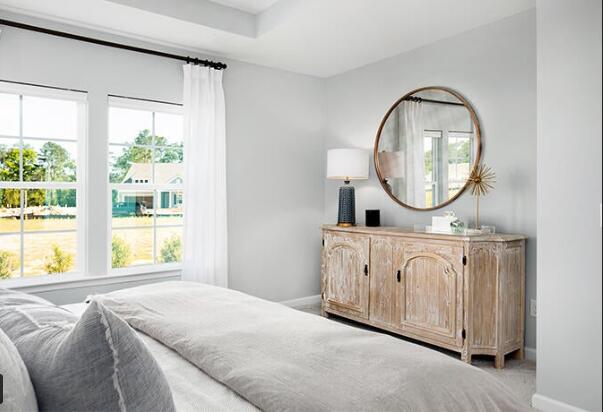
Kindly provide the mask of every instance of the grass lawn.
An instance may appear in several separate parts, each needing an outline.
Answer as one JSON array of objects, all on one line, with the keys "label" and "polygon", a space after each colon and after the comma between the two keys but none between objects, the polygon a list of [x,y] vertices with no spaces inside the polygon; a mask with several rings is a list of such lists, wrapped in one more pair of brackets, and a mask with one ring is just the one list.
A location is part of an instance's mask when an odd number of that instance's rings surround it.
[{"label": "grass lawn", "polygon": [[[65,219],[48,218],[24,220],[24,277],[46,274],[45,263],[52,254],[52,246],[56,243],[64,252],[74,255],[74,269],[77,262],[77,241],[75,232],[43,234],[36,231],[76,230],[76,219]],[[112,218],[113,235],[121,238],[129,247],[131,254],[131,258],[129,266],[153,263],[153,243],[155,238],[157,243],[156,252],[156,260],[161,261],[161,251],[166,241],[176,236],[181,237],[182,227],[160,227],[168,225],[182,225],[182,217],[171,216],[157,218],[157,227],[154,234],[152,217],[134,217]],[[20,219],[0,219],[0,251],[7,251],[14,255],[17,266],[13,272],[12,277],[19,276],[20,234],[7,234],[20,231]]]}]

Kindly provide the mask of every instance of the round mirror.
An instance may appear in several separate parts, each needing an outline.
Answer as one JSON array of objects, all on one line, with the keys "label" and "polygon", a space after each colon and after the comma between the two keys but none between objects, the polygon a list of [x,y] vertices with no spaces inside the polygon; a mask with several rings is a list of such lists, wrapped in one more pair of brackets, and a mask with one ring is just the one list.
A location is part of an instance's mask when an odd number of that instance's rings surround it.
[{"label": "round mirror", "polygon": [[475,112],[469,103],[458,93],[452,90],[440,87],[428,87],[413,91],[398,100],[387,113],[380,126],[375,145],[375,164],[378,177],[385,191],[400,205],[415,210],[433,210],[446,206],[460,196],[467,186],[472,169],[480,162],[481,146],[480,125]]}]

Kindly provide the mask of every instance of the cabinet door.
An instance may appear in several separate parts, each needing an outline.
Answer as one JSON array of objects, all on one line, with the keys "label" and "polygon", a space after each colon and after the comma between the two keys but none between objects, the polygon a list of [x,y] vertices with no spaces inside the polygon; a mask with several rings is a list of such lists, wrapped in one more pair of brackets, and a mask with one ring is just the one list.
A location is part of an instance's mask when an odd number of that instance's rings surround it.
[{"label": "cabinet door", "polygon": [[369,247],[370,241],[368,236],[353,234],[339,234],[325,233],[325,244],[323,263],[323,299],[325,307],[343,313],[368,319],[369,267]]},{"label": "cabinet door", "polygon": [[462,336],[463,320],[462,312],[463,292],[463,248],[461,244],[441,241],[417,242],[406,242],[402,241],[395,250],[396,277],[397,281],[394,318],[395,326],[402,329],[405,334],[424,340],[457,348],[462,346],[463,340]]},{"label": "cabinet door", "polygon": [[386,326],[392,326],[394,315],[395,283],[393,258],[396,241],[390,237],[371,236],[370,253],[370,300],[369,304],[370,308],[370,320],[376,324],[382,324]]}]

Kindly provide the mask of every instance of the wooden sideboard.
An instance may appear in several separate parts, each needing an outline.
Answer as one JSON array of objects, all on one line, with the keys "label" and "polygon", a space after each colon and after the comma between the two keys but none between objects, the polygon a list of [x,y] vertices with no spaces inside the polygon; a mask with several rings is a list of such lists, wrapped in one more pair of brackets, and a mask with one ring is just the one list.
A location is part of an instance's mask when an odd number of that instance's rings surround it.
[{"label": "wooden sideboard", "polygon": [[515,352],[517,358],[524,358],[525,270],[525,236],[499,234],[470,236],[427,233],[390,227],[369,228],[365,227],[343,228],[331,225],[322,227],[323,242],[321,291],[323,315],[333,314],[454,351],[460,352],[463,361],[470,363],[473,355],[495,355],[495,367],[504,368],[505,355]]}]

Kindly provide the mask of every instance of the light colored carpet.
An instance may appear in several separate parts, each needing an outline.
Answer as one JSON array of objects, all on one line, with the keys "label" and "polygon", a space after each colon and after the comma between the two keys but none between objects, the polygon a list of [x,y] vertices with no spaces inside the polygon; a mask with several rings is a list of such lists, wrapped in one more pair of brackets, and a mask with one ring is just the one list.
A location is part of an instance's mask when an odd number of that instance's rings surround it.
[{"label": "light colored carpet", "polygon": [[[536,390],[536,364],[529,360],[521,361],[510,359],[506,359],[506,367],[500,370],[494,369],[494,362],[492,357],[476,357],[473,361],[473,365],[491,374],[507,385],[510,390],[515,393],[518,398],[525,402],[525,404],[531,406],[531,399]],[[295,308],[302,311],[320,316],[320,305],[313,305]],[[416,343],[447,354],[460,360],[460,355],[457,353],[438,348],[420,342],[412,341]],[[344,319],[333,317],[332,319],[352,326],[372,330],[376,330],[370,327]]]}]

